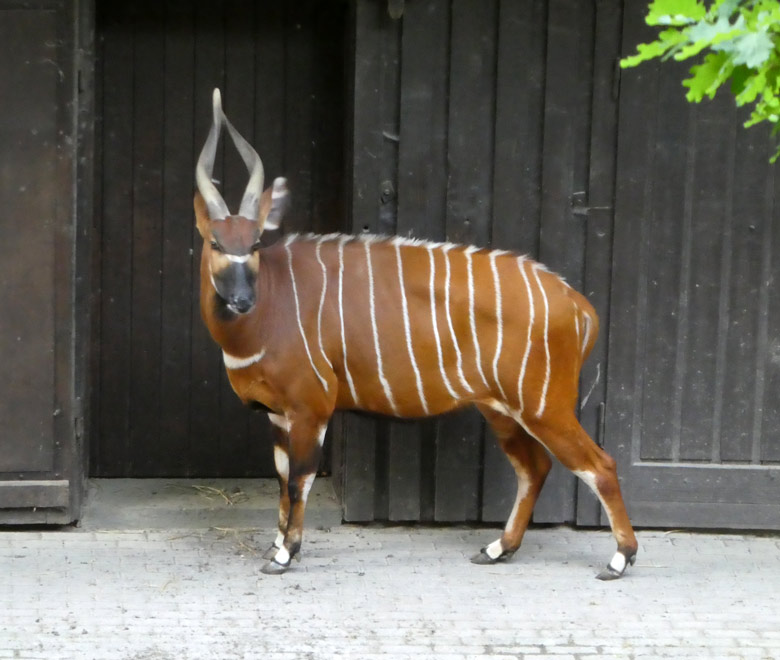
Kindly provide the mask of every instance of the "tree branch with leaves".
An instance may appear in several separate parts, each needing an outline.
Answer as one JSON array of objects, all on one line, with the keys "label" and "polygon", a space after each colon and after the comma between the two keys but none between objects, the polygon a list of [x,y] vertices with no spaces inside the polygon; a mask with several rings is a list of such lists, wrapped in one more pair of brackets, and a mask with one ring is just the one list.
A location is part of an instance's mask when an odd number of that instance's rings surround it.
[{"label": "tree branch with leaves", "polygon": [[[633,67],[647,60],[660,59],[686,60],[704,54],[703,59],[690,68],[690,76],[682,82],[688,89],[686,97],[689,102],[699,102],[706,97],[712,100],[717,90],[728,81],[737,106],[752,106],[751,116],[745,123],[745,128],[766,121],[772,125],[774,136],[780,129],[780,0],[716,0],[706,3],[701,0],[653,0],[649,6],[646,21],[648,25],[662,27],[655,41],[639,45],[635,55],[624,58],[621,62],[622,67]],[[779,146],[771,161],[775,162],[780,155]]]}]

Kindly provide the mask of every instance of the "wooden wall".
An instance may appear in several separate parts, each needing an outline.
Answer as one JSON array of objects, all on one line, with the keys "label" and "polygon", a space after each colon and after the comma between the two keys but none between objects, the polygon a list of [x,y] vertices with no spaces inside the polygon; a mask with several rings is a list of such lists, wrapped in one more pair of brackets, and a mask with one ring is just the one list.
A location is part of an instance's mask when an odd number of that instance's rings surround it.
[{"label": "wooden wall", "polygon": [[[195,230],[192,209],[195,161],[208,131],[212,88],[221,87],[226,113],[262,156],[268,177],[288,176],[294,201],[286,229],[338,230],[344,225],[344,107],[346,4],[328,1],[257,3],[230,0],[192,3],[185,0],[137,0],[133,2],[97,3],[98,44],[96,229],[99,257],[96,273],[100,286],[93,346],[96,357],[91,473],[95,476],[271,476],[274,471],[266,418],[244,411],[227,383],[219,351],[203,328],[198,307],[200,241]],[[219,156],[215,176],[225,182],[222,189],[229,205],[236,206],[246,183],[246,170],[232,149]]]},{"label": "wooden wall", "polygon": [[[780,169],[768,162],[777,144],[766,125],[744,130],[748,109],[737,109],[727,88],[709,103],[687,104],[679,82],[687,75],[687,64],[663,63],[625,72],[621,86],[612,297],[609,391],[606,424],[607,448],[619,459],[629,506],[640,524],[778,529],[780,523],[780,407],[776,401],[780,380],[780,303],[773,289],[780,276],[780,209],[776,201]],[[633,3],[627,10],[623,36],[628,49],[652,36],[642,20],[641,7]]]}]

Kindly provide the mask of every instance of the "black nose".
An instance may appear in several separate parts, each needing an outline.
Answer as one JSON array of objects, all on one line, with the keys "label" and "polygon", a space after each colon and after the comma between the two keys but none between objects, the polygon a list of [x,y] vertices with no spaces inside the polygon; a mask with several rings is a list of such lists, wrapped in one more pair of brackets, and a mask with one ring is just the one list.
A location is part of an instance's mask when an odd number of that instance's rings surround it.
[{"label": "black nose", "polygon": [[253,301],[249,297],[241,296],[232,296],[230,302],[231,306],[239,313],[246,313],[251,309],[253,305]]}]

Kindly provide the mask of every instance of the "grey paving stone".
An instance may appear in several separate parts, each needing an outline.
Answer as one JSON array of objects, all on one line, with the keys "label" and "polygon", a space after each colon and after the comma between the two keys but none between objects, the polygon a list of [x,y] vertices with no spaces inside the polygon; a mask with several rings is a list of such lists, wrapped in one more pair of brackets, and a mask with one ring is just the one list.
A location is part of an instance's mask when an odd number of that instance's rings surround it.
[{"label": "grey paving stone", "polygon": [[[252,524],[251,506],[221,525],[220,514],[230,508],[207,501],[208,515],[195,511],[199,501],[185,488],[186,515],[177,514],[176,500],[166,490],[164,503],[143,513],[145,496],[137,489],[132,502],[135,512],[114,518],[105,510],[76,530],[0,531],[0,564],[4,573],[0,595],[0,658],[127,660],[177,660],[271,658],[416,658],[575,658],[780,658],[780,617],[776,595],[780,590],[780,550],[777,536],[640,531],[640,559],[622,581],[603,583],[593,579],[615,548],[607,530],[574,530],[566,527],[530,529],[524,545],[511,562],[487,567],[472,566],[467,557],[499,534],[497,529],[453,527],[361,526],[333,524],[333,511],[319,513],[329,524],[307,527],[302,561],[281,577],[261,575],[261,555],[275,534],[271,518]],[[272,511],[271,503],[261,502],[257,511]]]}]

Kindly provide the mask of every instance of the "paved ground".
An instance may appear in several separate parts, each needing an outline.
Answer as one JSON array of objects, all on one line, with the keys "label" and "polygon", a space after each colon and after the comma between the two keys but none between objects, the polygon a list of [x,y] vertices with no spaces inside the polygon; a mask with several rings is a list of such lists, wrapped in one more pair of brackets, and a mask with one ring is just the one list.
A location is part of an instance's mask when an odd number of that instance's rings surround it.
[{"label": "paved ground", "polygon": [[[325,483],[318,488],[302,561],[283,577],[268,577],[259,573],[259,555],[273,537],[268,488],[243,482],[196,489],[189,483],[134,482],[93,502],[81,530],[0,532],[0,658],[177,660],[259,658],[584,658],[780,658],[780,536],[641,531],[638,563],[622,581],[604,584],[593,577],[615,550],[608,532],[550,528],[532,529],[513,562],[489,567],[472,566],[467,557],[497,535],[492,529],[340,526]],[[258,529],[240,526],[252,513]]]}]

